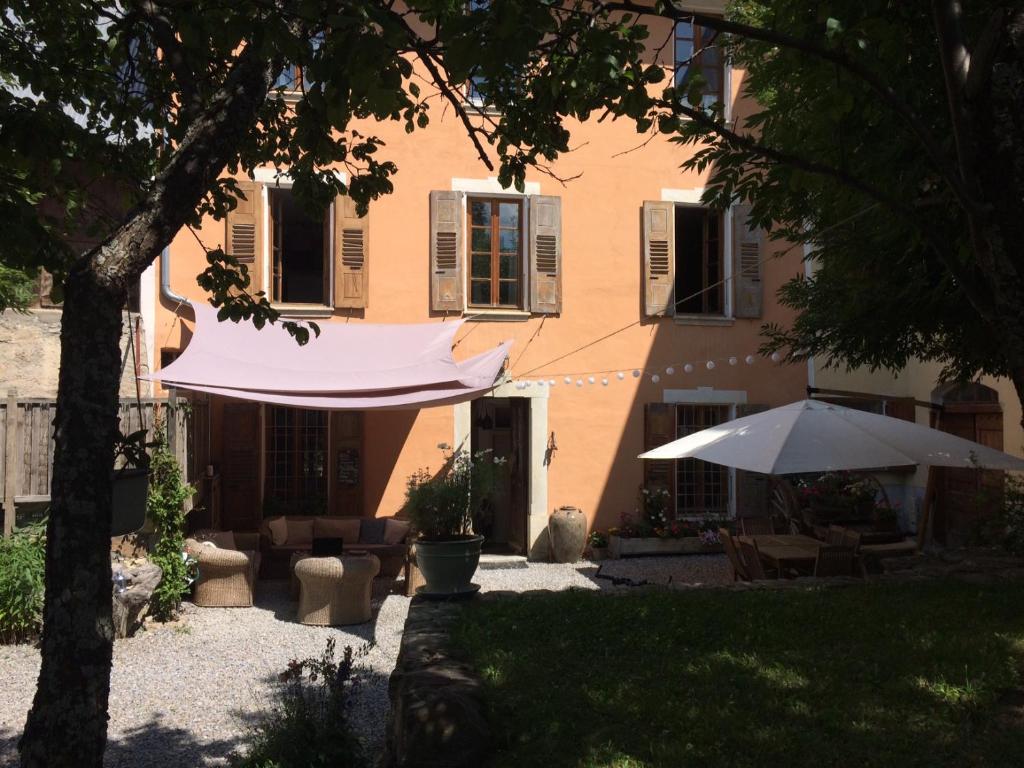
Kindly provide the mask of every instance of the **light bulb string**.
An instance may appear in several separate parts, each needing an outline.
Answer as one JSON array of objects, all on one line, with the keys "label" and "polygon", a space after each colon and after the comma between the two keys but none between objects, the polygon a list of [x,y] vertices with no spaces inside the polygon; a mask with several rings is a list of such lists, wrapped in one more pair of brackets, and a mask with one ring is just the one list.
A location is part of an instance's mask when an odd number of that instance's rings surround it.
[{"label": "light bulb string", "polygon": [[744,355],[731,355],[713,358],[696,358],[658,364],[651,364],[641,367],[628,366],[601,370],[573,371],[554,372],[542,376],[510,378],[511,382],[520,382],[535,381],[542,384],[549,383],[558,379],[576,379],[580,377],[614,376],[620,380],[631,378],[638,379],[644,377],[681,374],[690,375],[700,368],[714,370],[721,364],[728,367],[751,366],[762,360],[776,364],[782,361],[782,356],[777,354],[768,356],[757,353],[751,353]]}]

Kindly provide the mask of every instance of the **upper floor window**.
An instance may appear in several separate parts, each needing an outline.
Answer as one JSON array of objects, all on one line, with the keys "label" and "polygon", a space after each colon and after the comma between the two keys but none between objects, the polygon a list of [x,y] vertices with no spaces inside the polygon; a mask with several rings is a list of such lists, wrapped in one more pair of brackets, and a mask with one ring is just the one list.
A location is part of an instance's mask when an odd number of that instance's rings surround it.
[{"label": "upper floor window", "polygon": [[717,103],[724,103],[724,68],[722,52],[717,43],[718,32],[687,21],[679,21],[675,28],[675,84],[678,91],[684,94],[688,89],[692,78],[699,72],[705,82],[702,92],[701,105],[707,109]]},{"label": "upper floor window", "polygon": [[520,308],[522,303],[522,201],[518,199],[478,197],[466,198],[470,235],[470,306]]},{"label": "upper floor window", "polygon": [[675,213],[675,278],[676,312],[680,314],[699,314],[720,315],[724,313],[723,299],[722,218],[721,214],[705,208],[677,205]]},{"label": "upper floor window", "polygon": [[[288,63],[278,75],[271,90],[281,90],[287,93],[308,89],[312,83],[303,67],[296,64]],[[324,41],[324,33],[320,32],[310,38],[309,43],[314,52],[320,48]]]},{"label": "upper floor window", "polygon": [[313,218],[298,203],[289,188],[271,188],[269,192],[270,205],[272,284],[271,301],[285,303],[328,304],[330,293],[328,284],[330,272],[329,264],[330,252],[329,219],[326,213],[321,218]]}]

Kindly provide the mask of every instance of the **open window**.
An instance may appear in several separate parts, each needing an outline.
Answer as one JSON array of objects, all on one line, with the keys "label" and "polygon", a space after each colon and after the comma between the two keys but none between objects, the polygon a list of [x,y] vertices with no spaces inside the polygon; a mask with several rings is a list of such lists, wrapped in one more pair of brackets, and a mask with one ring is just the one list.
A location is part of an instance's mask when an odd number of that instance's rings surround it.
[{"label": "open window", "polygon": [[272,282],[271,301],[280,303],[325,305],[330,303],[329,285],[330,271],[330,220],[327,211],[323,216],[313,217],[300,205],[290,189],[272,187],[269,192],[271,235],[271,268]]},{"label": "open window", "polygon": [[733,206],[727,215],[707,208],[666,201],[648,201],[643,204],[643,283],[645,315],[654,317],[680,315],[724,318],[730,315],[739,318],[760,318],[762,313],[762,231],[751,227],[750,205],[742,204]]}]

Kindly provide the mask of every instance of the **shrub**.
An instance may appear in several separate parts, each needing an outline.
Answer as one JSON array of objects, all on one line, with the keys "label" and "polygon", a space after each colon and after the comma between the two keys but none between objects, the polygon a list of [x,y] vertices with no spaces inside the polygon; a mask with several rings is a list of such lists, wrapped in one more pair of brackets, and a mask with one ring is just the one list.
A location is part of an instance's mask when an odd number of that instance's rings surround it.
[{"label": "shrub", "polygon": [[150,560],[162,569],[161,581],[154,591],[151,603],[152,613],[157,620],[165,621],[174,618],[179,610],[182,598],[188,587],[188,562],[184,556],[185,502],[194,489],[183,482],[181,469],[169,448],[163,427],[159,425],[156,429],[155,441],[150,460],[150,474],[147,501],[147,516],[155,526],[155,542]]},{"label": "shrub", "polygon": [[28,641],[37,636],[41,628],[45,583],[45,523],[16,531],[10,538],[0,538],[0,643]]},{"label": "shrub", "polygon": [[473,513],[488,501],[496,480],[496,470],[505,460],[489,456],[490,451],[480,451],[472,455],[462,452],[452,453],[447,445],[443,444],[439,448],[444,452],[445,462],[443,469],[434,476],[427,470],[420,470],[408,478],[405,508],[416,531],[426,540],[446,540],[471,535],[473,528]]},{"label": "shrub", "polygon": [[346,647],[339,662],[335,658],[335,639],[330,638],[321,657],[299,661],[293,660],[279,677],[279,686],[275,692],[275,700],[262,723],[251,731],[247,753],[234,761],[237,768],[354,768],[368,765],[360,744],[350,727],[347,720],[350,691],[358,682],[354,674],[354,654],[351,647]]},{"label": "shrub", "polygon": [[981,526],[980,537],[983,542],[1002,546],[1013,555],[1024,557],[1024,480],[1017,475],[1007,474],[1004,481],[997,489],[987,488],[976,495],[975,504],[981,517],[986,520]]}]

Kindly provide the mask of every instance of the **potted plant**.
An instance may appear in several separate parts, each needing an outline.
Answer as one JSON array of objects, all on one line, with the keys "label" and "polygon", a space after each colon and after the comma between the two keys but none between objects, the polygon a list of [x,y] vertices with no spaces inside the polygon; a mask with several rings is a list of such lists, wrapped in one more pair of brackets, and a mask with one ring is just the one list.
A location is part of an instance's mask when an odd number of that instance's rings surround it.
[{"label": "potted plant", "polygon": [[588,535],[588,543],[591,561],[602,561],[608,557],[608,537],[606,533],[595,529]]},{"label": "potted plant", "polygon": [[150,459],[146,449],[154,444],[146,442],[147,430],[140,430],[126,436],[118,432],[115,445],[115,463],[122,465],[113,471],[113,482],[111,506],[111,536],[120,536],[134,533],[144,526],[146,518]]},{"label": "potted plant", "polygon": [[478,565],[484,537],[475,533],[472,524],[474,513],[484,504],[494,485],[495,468],[504,461],[491,457],[488,450],[471,455],[464,452],[453,453],[446,444],[440,444],[446,460],[440,472],[433,474],[428,470],[420,470],[408,478],[406,494],[406,511],[418,536],[415,541],[416,561],[425,581],[422,594],[439,596],[467,594],[479,589],[471,581]]}]

